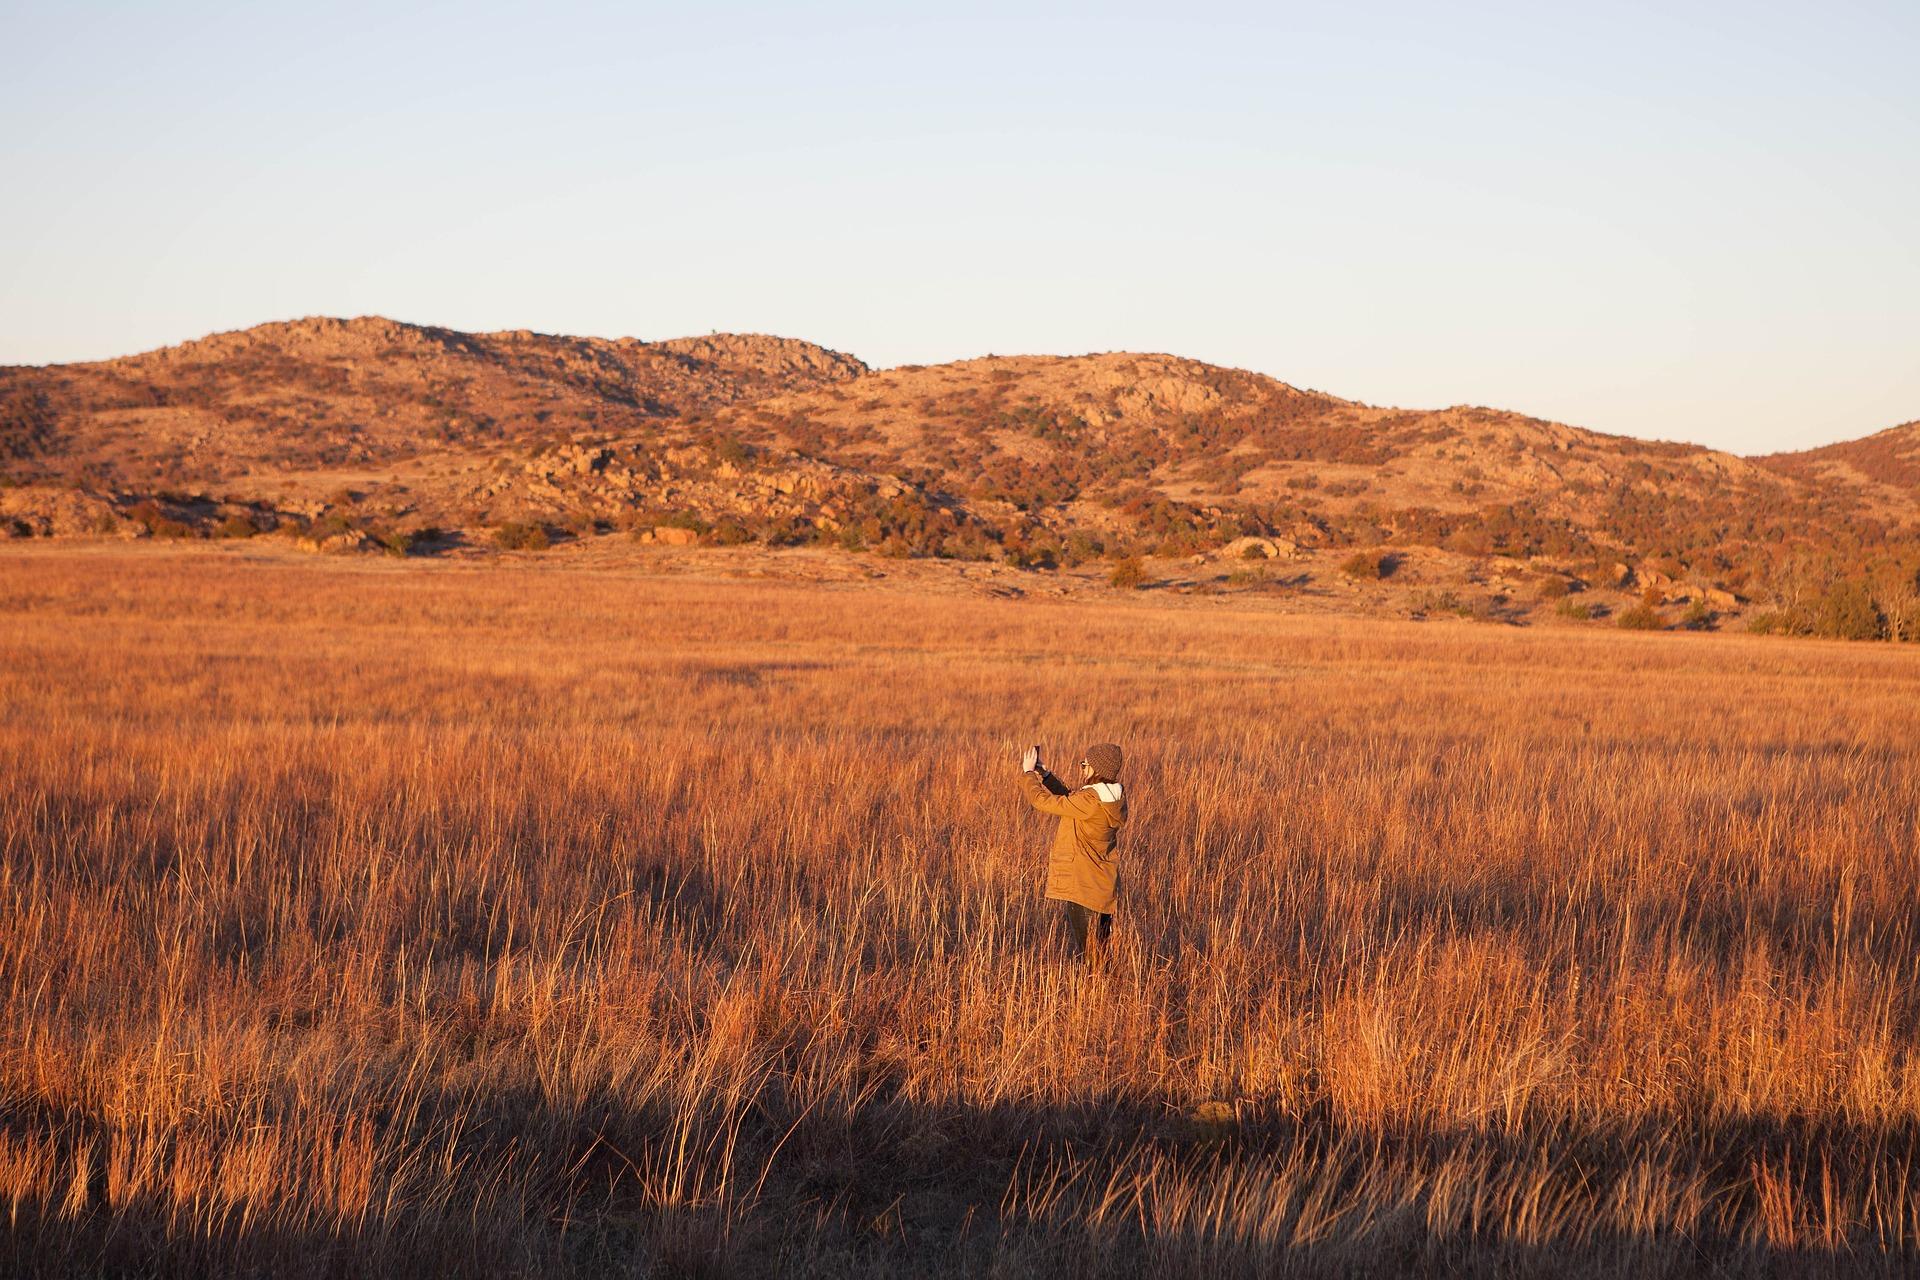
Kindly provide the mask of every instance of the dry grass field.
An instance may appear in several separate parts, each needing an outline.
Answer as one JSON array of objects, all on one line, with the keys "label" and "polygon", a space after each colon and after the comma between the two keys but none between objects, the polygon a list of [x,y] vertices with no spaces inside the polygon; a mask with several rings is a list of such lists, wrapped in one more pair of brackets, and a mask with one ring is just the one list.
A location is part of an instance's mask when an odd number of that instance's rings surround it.
[{"label": "dry grass field", "polygon": [[[521,563],[349,562],[196,549],[32,548],[0,558],[0,1272],[23,1275],[1008,1276],[1913,1274],[1920,1261],[1920,652],[1886,645],[1300,618],[1194,600],[1039,602]],[[1037,889],[1052,824],[1015,795],[1016,750],[1035,737],[1063,764],[1100,736],[1126,744],[1131,805],[1115,951],[1098,973],[1073,966]]]}]

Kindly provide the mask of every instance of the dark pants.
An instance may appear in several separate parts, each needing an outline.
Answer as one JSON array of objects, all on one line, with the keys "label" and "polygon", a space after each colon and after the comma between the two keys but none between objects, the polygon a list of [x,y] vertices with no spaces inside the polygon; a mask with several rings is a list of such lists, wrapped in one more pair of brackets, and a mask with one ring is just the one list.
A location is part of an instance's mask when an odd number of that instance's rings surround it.
[{"label": "dark pants", "polygon": [[1076,956],[1090,960],[1110,941],[1113,919],[1111,914],[1097,913],[1075,902],[1063,902],[1069,934]]}]

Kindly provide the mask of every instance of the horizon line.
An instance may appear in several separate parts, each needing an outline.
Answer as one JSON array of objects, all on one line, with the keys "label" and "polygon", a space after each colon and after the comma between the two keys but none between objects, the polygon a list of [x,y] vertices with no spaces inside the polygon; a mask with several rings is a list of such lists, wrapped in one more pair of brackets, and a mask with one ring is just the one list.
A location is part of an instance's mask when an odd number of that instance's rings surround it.
[{"label": "horizon line", "polygon": [[647,346],[710,337],[759,337],[800,342],[858,361],[871,374],[936,368],[991,359],[1043,359],[1066,360],[1115,355],[1158,356],[1252,374],[1301,392],[1343,400],[1366,408],[1401,412],[1434,413],[1457,409],[1480,409],[1509,414],[1602,437],[1680,446],[1747,460],[1793,456],[1863,440],[1920,423],[1918,416],[1796,449],[1743,453],[1690,439],[1600,429],[1491,402],[1459,401],[1441,406],[1413,406],[1375,402],[1293,382],[1279,374],[1249,366],[1229,364],[1172,351],[1125,348],[1086,351],[1073,354],[1050,351],[991,351],[937,361],[905,361],[890,365],[874,364],[859,354],[806,337],[748,329],[717,329],[652,338],[551,331],[527,327],[466,329],[447,324],[401,319],[371,311],[351,316],[323,313],[269,319],[233,328],[215,329],[200,335],[113,355],[30,364],[0,360],[0,370],[42,370],[134,359],[225,336],[248,333],[271,326],[323,320],[346,324],[360,321],[379,321],[421,330],[432,330],[478,337],[515,335],[602,342],[632,342]]}]

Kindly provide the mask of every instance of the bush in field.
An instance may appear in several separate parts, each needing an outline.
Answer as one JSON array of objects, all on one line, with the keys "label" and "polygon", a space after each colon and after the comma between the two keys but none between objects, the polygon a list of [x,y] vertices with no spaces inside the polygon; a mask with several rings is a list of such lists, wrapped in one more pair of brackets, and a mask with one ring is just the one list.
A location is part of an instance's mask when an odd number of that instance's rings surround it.
[{"label": "bush in field", "polygon": [[507,550],[524,550],[539,551],[547,549],[551,544],[551,540],[545,528],[537,523],[506,522],[496,527],[492,535],[492,540],[497,547]]},{"label": "bush in field", "polygon": [[1571,620],[1584,621],[1592,619],[1594,615],[1593,607],[1590,603],[1564,596],[1555,607],[1555,612],[1560,616]]},{"label": "bush in field", "polygon": [[1136,556],[1130,556],[1116,564],[1109,577],[1109,581],[1112,586],[1122,589],[1137,589],[1145,585],[1149,579],[1143,562]]},{"label": "bush in field", "polygon": [[1651,604],[1644,600],[1621,613],[1616,624],[1621,628],[1629,630],[1659,630],[1664,625],[1661,617]]},{"label": "bush in field", "polygon": [[197,531],[191,524],[168,515],[155,501],[149,499],[139,503],[128,512],[130,516],[147,530],[152,537],[186,538],[195,536]]},{"label": "bush in field", "polygon": [[1377,580],[1383,576],[1383,557],[1377,553],[1365,552],[1357,552],[1341,564],[1341,572],[1351,578],[1363,580]]},{"label": "bush in field", "polygon": [[1866,584],[1855,580],[1843,580],[1833,584],[1821,599],[1814,616],[1814,632],[1821,636],[1850,640],[1868,640],[1885,638],[1886,621]]},{"label": "bush in field", "polygon": [[781,518],[770,518],[759,521],[755,527],[748,530],[751,539],[756,539],[771,547],[784,547],[801,546],[813,542],[825,542],[828,536],[801,515]]},{"label": "bush in field", "polygon": [[1006,547],[1006,562],[1017,568],[1050,570],[1057,567],[1056,551],[1052,546],[1045,544],[1030,544],[1015,542]]},{"label": "bush in field", "polygon": [[1546,601],[1562,599],[1569,595],[1570,588],[1567,579],[1556,575],[1550,575],[1543,578],[1536,587],[1536,595],[1539,600]]},{"label": "bush in field", "polygon": [[1468,603],[1463,615],[1474,621],[1488,623],[1495,623],[1504,621],[1502,610],[1507,598],[1503,595],[1497,594],[1477,597]]},{"label": "bush in field", "polygon": [[973,514],[922,493],[908,491],[888,496],[868,495],[849,516],[838,540],[848,550],[893,548],[885,553],[905,558],[933,557],[972,560],[990,559],[995,553],[994,544],[1003,541],[1009,550],[1022,546],[1030,533],[1018,520],[998,531]]},{"label": "bush in field", "polygon": [[1446,535],[1441,544],[1445,549],[1472,556],[1486,556],[1492,554],[1495,548],[1491,537],[1485,529],[1475,524],[1461,527]]},{"label": "bush in field", "polygon": [[1472,608],[1463,601],[1456,592],[1450,590],[1428,589],[1420,593],[1413,601],[1413,608],[1417,614],[1454,614],[1462,616],[1471,616]]},{"label": "bush in field", "polygon": [[255,537],[260,531],[251,519],[235,513],[223,519],[214,529],[214,536],[223,539],[245,539]]},{"label": "bush in field", "polygon": [[1100,540],[1083,530],[1075,530],[1067,537],[1063,550],[1063,562],[1071,568],[1098,558],[1104,549]]},{"label": "bush in field", "polygon": [[750,460],[751,452],[747,445],[737,438],[729,436],[711,438],[708,443],[713,455],[718,461],[740,467]]},{"label": "bush in field", "polygon": [[1687,630],[1706,630],[1711,628],[1713,620],[1713,613],[1703,598],[1696,598],[1690,602],[1683,614],[1678,625]]},{"label": "bush in field", "polygon": [[307,531],[307,535],[317,540],[345,534],[354,528],[353,522],[344,513],[337,511],[329,511],[310,525]]}]

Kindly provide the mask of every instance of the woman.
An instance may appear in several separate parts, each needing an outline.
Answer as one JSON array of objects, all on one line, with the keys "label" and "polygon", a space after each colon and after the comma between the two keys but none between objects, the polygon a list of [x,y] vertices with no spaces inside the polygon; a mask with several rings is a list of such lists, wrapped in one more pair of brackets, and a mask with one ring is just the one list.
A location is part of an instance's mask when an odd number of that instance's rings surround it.
[{"label": "woman", "polygon": [[1045,898],[1062,902],[1076,953],[1090,961],[1110,936],[1116,892],[1117,866],[1115,851],[1117,832],[1127,819],[1126,803],[1118,778],[1123,759],[1120,746],[1104,742],[1088,749],[1079,765],[1083,786],[1072,792],[1041,765],[1038,748],[1029,746],[1024,755],[1020,786],[1034,808],[1061,818],[1050,852]]}]

